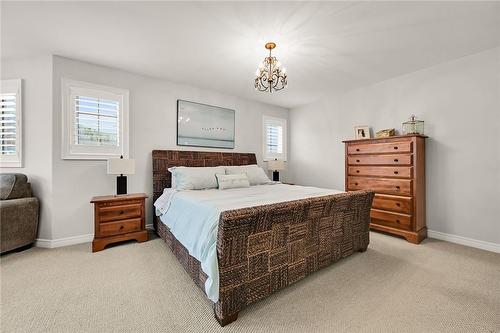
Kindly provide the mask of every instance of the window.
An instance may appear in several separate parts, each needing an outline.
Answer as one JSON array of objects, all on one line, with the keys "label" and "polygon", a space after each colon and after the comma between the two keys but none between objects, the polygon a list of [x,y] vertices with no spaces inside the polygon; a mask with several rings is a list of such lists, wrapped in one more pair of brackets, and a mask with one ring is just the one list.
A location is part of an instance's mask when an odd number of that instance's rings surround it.
[{"label": "window", "polygon": [[264,159],[265,161],[272,160],[276,159],[286,161],[286,120],[284,119],[264,116],[263,121],[263,143]]},{"label": "window", "polygon": [[22,167],[22,82],[20,78],[13,80],[2,80],[0,90],[0,167]]},{"label": "window", "polygon": [[89,83],[63,79],[63,122],[62,159],[103,159],[128,155],[128,90],[103,86]]}]

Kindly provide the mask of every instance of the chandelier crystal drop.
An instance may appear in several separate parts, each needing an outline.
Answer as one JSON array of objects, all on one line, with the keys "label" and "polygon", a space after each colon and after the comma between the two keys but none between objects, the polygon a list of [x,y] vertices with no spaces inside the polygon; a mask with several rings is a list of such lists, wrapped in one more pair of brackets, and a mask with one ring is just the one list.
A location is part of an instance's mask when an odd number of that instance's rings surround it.
[{"label": "chandelier crystal drop", "polygon": [[277,59],[278,58],[272,56],[271,52],[277,45],[273,42],[269,42],[265,44],[265,48],[269,50],[269,56],[265,58],[258,68],[256,72],[255,85],[255,89],[262,92],[267,92],[271,93],[274,91],[278,91],[284,89],[287,85],[287,77],[286,70]]}]

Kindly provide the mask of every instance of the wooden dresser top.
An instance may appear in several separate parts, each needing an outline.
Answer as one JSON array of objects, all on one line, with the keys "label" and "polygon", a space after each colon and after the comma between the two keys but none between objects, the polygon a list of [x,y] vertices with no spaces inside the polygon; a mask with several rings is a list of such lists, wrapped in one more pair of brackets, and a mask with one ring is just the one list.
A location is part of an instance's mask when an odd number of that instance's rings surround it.
[{"label": "wooden dresser top", "polygon": [[146,198],[149,196],[147,194],[143,193],[135,193],[133,194],[112,195],[102,196],[96,196],[92,198],[91,203],[103,202],[116,201],[124,200],[137,199],[141,199]]},{"label": "wooden dresser top", "polygon": [[404,135],[385,137],[377,138],[357,139],[350,139],[342,141],[343,143],[362,142],[370,142],[380,140],[391,140],[408,138],[415,137],[427,138],[427,136],[419,134],[410,134],[408,135]]}]

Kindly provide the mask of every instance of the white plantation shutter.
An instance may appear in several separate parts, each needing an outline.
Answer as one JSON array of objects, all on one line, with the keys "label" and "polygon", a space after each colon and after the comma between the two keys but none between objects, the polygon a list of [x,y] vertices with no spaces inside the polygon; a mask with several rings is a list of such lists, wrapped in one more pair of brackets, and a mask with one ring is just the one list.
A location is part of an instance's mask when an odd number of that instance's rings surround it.
[{"label": "white plantation shutter", "polygon": [[283,127],[279,125],[275,124],[267,124],[266,128],[267,136],[267,141],[266,143],[267,147],[267,151],[268,153],[277,154],[282,154],[283,152]]},{"label": "white plantation shutter", "polygon": [[279,159],[280,160],[286,160],[286,120],[284,119],[264,116],[263,122],[263,126],[264,138],[263,137],[264,145],[263,149],[264,151],[264,159],[267,160]]},{"label": "white plantation shutter", "polygon": [[116,100],[108,100],[76,95],[74,103],[75,107],[74,113],[75,117],[74,140],[74,144],[80,145],[103,146],[119,146],[119,113],[120,103]]},{"label": "white plantation shutter", "polygon": [[0,106],[1,110],[0,117],[0,150],[2,155],[12,155],[16,154],[16,127],[17,129],[16,120],[16,94],[0,94]]},{"label": "white plantation shutter", "polygon": [[0,101],[0,163],[2,167],[22,167],[21,152],[22,145],[21,112],[21,104],[22,100],[21,95],[21,79],[15,80],[5,80],[1,81]]},{"label": "white plantation shutter", "polygon": [[129,91],[123,89],[104,86],[85,82],[63,79],[62,84],[63,102],[63,122],[62,159],[107,159],[111,157],[128,156],[128,103]]}]

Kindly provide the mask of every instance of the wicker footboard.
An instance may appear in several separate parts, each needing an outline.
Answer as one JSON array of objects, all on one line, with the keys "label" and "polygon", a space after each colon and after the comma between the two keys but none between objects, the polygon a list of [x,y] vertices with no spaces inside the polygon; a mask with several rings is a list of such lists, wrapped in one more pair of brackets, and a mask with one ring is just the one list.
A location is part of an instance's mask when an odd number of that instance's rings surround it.
[{"label": "wicker footboard", "polygon": [[[310,274],[358,251],[365,251],[369,242],[370,209],[374,195],[373,191],[357,191],[345,193],[222,212],[220,217],[217,244],[217,250],[219,265],[219,300],[214,306],[215,317],[222,326],[236,319],[239,311],[254,302],[305,277]],[[200,263],[188,254],[187,250],[182,246],[162,223],[158,223],[158,233],[166,242],[198,286],[204,290],[205,275],[200,268]]]}]

